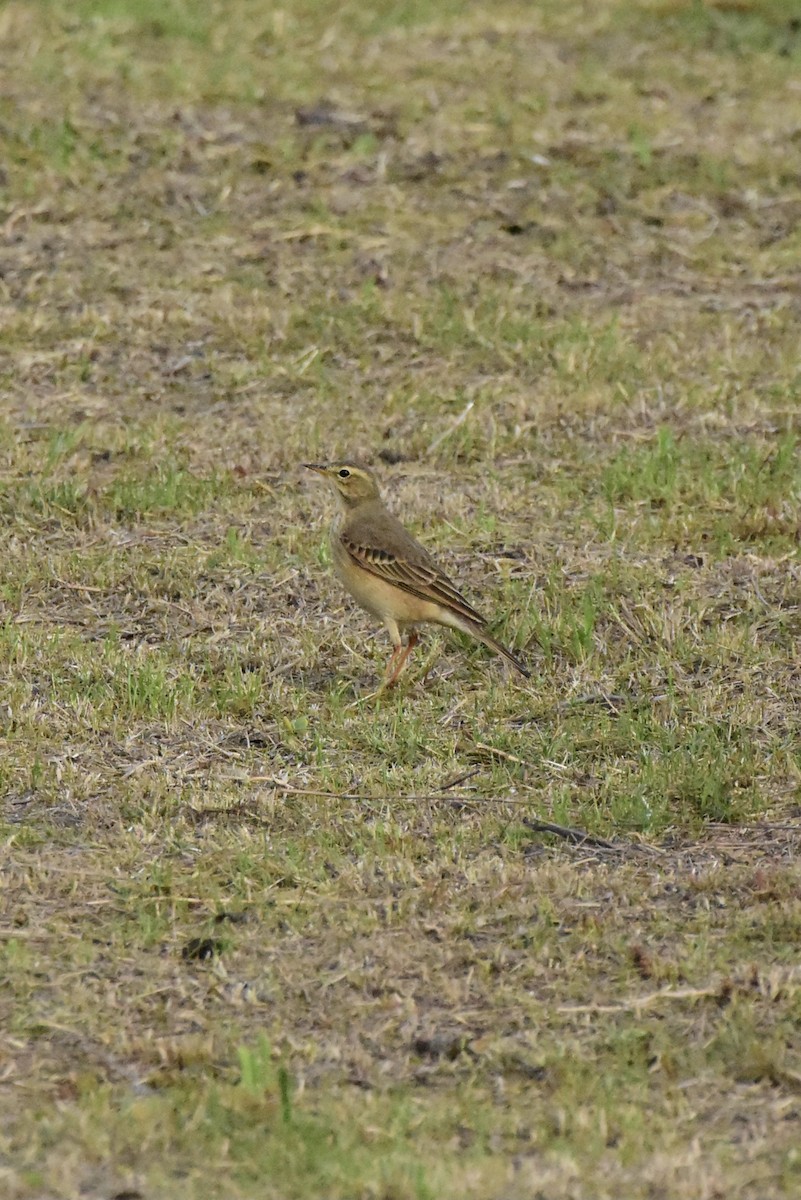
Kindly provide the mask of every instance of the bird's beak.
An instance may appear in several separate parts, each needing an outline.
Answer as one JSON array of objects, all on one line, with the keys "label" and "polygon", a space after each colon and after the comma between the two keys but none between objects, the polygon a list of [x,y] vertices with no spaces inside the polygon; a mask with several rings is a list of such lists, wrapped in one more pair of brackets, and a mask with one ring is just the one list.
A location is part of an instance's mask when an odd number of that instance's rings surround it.
[{"label": "bird's beak", "polygon": [[307,463],[302,465],[303,466],[319,474],[326,474],[327,468],[325,464],[317,464]]}]

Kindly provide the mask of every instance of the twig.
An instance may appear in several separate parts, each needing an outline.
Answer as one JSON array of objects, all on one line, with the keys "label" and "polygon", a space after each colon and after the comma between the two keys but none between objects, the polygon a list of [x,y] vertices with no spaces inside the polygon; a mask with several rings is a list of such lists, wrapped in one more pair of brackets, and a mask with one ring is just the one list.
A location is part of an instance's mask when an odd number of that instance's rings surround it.
[{"label": "twig", "polygon": [[[456,787],[458,782],[452,782],[438,790],[420,794],[401,793],[391,794],[348,792],[337,792],[316,788],[300,788],[285,783],[269,775],[252,775],[237,772],[220,776],[225,780],[245,785],[266,784],[282,794],[315,797],[340,801],[355,801],[367,803],[417,802],[426,803],[435,802],[446,789]],[[466,803],[476,803],[482,801],[488,805],[495,804],[513,806],[528,805],[532,802],[527,796],[473,796],[463,798]],[[187,772],[187,777],[206,776],[205,768],[192,776]]]},{"label": "twig", "polygon": [[447,791],[460,785],[473,778],[481,772],[481,767],[476,767],[444,783],[439,790],[443,792]]},{"label": "twig", "polygon": [[56,577],[54,581],[63,587],[73,590],[99,594],[103,593],[106,589],[96,586],[82,584],[69,581]]},{"label": "twig", "polygon": [[474,406],[474,401],[470,400],[462,411],[455,419],[452,424],[436,437],[430,444],[427,449],[426,454],[431,455],[440,445],[444,441],[454,433],[466,420]]},{"label": "twig", "polygon": [[560,1013],[577,1015],[601,1013],[612,1013],[628,1011],[637,1011],[651,1006],[662,1000],[679,1000],[720,999],[723,993],[722,986],[719,984],[713,987],[699,988],[675,989],[668,987],[641,997],[634,997],[616,1004],[596,1004],[559,1006],[556,1011]]},{"label": "twig", "polygon": [[525,766],[529,765],[525,760],[517,756],[493,746],[475,741],[471,743],[472,747],[508,761],[510,761]]},{"label": "twig", "polygon": [[528,828],[536,832],[546,832],[562,838],[573,844],[582,845],[588,845],[606,849],[619,849],[616,844],[608,840],[579,829],[562,826],[554,823],[533,818],[523,818],[522,823]]},{"label": "twig", "polygon": [[569,711],[580,705],[589,705],[596,704],[601,705],[611,712],[618,713],[621,707],[626,702],[627,696],[620,694],[599,692],[597,693],[589,693],[572,697],[557,704],[557,711],[562,712]]},{"label": "twig", "polygon": [[[289,795],[294,795],[318,797],[344,801],[353,801],[387,803],[402,801],[430,802],[436,800],[445,788],[427,793],[419,794],[400,793],[394,794],[381,794],[350,792],[337,792],[315,788],[300,788],[284,783],[269,775],[249,775],[235,773],[221,777],[234,782],[246,784],[263,783],[270,785],[277,791]],[[517,804],[530,803],[525,798],[497,797],[487,797],[488,801],[506,804]],[[449,787],[455,787],[457,783],[451,783]]]}]

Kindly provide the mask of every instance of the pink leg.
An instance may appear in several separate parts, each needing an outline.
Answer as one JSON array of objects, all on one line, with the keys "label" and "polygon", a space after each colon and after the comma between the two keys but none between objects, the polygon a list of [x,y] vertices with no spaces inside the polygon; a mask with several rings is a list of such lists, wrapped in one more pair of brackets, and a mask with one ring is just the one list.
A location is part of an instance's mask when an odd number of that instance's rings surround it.
[{"label": "pink leg", "polygon": [[[385,686],[389,688],[395,685],[404,669],[411,652],[414,648],[419,640],[417,632],[413,629],[410,633],[406,647],[397,647],[392,656],[388,665],[387,672],[389,677],[386,681]],[[390,676],[389,672],[394,662],[394,667]]]},{"label": "pink leg", "polygon": [[398,645],[394,647],[391,655],[385,669],[385,681],[392,673],[398,657],[402,651],[403,647],[400,642]]}]

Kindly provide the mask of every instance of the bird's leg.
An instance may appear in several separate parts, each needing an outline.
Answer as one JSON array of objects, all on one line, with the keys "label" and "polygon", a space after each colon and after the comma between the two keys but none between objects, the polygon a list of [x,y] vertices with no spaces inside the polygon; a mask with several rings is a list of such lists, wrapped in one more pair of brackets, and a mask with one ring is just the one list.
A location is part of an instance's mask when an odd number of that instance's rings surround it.
[{"label": "bird's leg", "polygon": [[392,685],[397,677],[395,670],[397,660],[403,649],[402,639],[399,631],[396,625],[388,626],[393,643],[393,650],[386,667],[384,675],[384,680],[382,684],[382,688]]},{"label": "bird's leg", "polygon": [[400,644],[394,647],[385,669],[385,677],[388,677],[391,673],[396,660],[402,649],[402,645]]},{"label": "bird's leg", "polygon": [[386,681],[385,687],[389,688],[395,685],[404,669],[409,656],[419,640],[416,630],[412,629],[405,647],[400,646],[396,648],[390,661],[387,671],[389,676],[389,667],[394,663],[394,668],[391,674]]},{"label": "bird's leg", "polygon": [[393,646],[393,650],[385,670],[384,677],[380,690],[392,685],[397,677],[396,669],[398,657],[403,649],[403,642],[399,625],[392,619],[386,616],[385,624]]}]

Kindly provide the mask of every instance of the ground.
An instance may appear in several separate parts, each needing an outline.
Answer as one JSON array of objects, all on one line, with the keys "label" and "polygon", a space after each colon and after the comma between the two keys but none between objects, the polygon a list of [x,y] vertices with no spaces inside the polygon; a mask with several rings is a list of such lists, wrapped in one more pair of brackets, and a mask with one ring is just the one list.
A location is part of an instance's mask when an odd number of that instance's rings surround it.
[{"label": "ground", "polygon": [[[801,1185],[801,896],[799,322],[801,315],[801,29],[795,0],[375,0],[371,4],[241,0],[13,0],[0,11],[1,692],[0,699],[0,1190],[12,1200],[260,1199],[687,1200],[797,1196]],[[429,631],[396,691],[375,695],[390,644],[331,578],[325,535],[334,500],[300,464],[347,455],[371,462],[390,502],[533,672],[527,683],[469,640]]]}]

